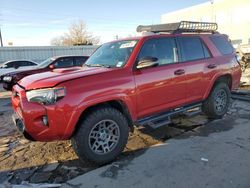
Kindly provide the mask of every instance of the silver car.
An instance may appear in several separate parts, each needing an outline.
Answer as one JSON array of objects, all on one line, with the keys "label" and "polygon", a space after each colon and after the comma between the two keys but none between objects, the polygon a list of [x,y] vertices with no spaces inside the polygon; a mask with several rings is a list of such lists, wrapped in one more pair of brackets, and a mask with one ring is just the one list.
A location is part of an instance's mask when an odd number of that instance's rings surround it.
[{"label": "silver car", "polygon": [[3,74],[9,73],[13,71],[20,70],[27,70],[35,68],[35,67],[39,64],[33,61],[27,60],[12,60],[10,61],[5,62],[1,64],[0,65],[0,79]]}]

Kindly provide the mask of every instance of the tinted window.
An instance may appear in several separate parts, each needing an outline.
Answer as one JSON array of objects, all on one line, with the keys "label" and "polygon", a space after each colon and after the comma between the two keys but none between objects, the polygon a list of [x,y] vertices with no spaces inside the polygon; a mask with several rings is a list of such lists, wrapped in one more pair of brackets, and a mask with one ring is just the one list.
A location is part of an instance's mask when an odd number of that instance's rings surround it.
[{"label": "tinted window", "polygon": [[14,63],[16,62],[10,62],[6,64],[7,67],[5,68],[13,68],[14,67]]},{"label": "tinted window", "polygon": [[35,66],[36,64],[32,62],[27,61],[27,65],[30,66]]},{"label": "tinted window", "polygon": [[158,58],[158,61],[159,65],[167,64],[177,62],[176,51],[176,46],[174,38],[160,38],[156,39],[151,39],[145,42],[142,48],[138,57],[138,60],[145,57],[154,57]]},{"label": "tinted window", "polygon": [[211,56],[211,54],[205,44],[202,42],[203,49],[205,58],[210,58]]},{"label": "tinted window", "polygon": [[225,55],[233,53],[233,51],[234,51],[232,46],[229,42],[227,38],[223,36],[211,36],[210,38],[213,43],[219,51],[221,54]]},{"label": "tinted window", "polygon": [[[204,52],[203,50],[204,46],[199,37],[179,37],[178,40],[179,40],[180,48],[181,53],[182,61],[189,61],[201,59],[205,58]],[[209,53],[208,50],[207,53]]]},{"label": "tinted window", "polygon": [[20,66],[29,66],[36,65],[34,63],[27,61],[19,61],[18,64]]},{"label": "tinted window", "polygon": [[88,57],[75,57],[75,66],[81,66],[86,62],[87,58]]},{"label": "tinted window", "polygon": [[27,66],[26,63],[26,61],[15,61],[13,65],[14,68],[19,68],[20,67]]},{"label": "tinted window", "polygon": [[55,64],[54,64],[56,68],[71,67],[74,65],[73,60],[73,58],[69,57],[67,58],[61,58],[58,60],[57,60]]}]

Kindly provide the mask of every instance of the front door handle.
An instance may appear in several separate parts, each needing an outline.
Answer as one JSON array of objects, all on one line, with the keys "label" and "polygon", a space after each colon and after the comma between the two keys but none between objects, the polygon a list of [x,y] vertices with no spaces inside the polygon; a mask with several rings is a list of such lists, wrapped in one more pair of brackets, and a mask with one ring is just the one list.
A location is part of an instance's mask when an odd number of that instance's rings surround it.
[{"label": "front door handle", "polygon": [[213,69],[217,67],[217,65],[215,64],[210,64],[207,66],[209,69]]},{"label": "front door handle", "polygon": [[179,69],[175,71],[174,74],[176,75],[180,75],[185,74],[185,70],[183,69]]}]

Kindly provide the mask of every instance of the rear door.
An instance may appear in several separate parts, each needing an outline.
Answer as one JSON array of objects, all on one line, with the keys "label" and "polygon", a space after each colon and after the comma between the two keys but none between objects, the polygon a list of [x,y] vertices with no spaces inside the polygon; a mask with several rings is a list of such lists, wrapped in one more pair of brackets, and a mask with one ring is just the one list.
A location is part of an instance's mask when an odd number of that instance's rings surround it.
[{"label": "rear door", "polygon": [[176,42],[174,37],[165,37],[163,38],[159,38],[149,39],[145,41],[137,58],[137,62],[144,57],[154,57],[158,58],[159,65],[160,66],[134,70],[134,74],[137,92],[137,108],[138,116],[142,117],[163,111],[183,105],[185,102],[186,91],[185,72],[185,68],[182,63],[178,63],[178,59],[176,51]]},{"label": "rear door", "polygon": [[187,89],[186,92],[187,103],[191,103],[198,102],[202,100],[207,88],[210,82],[209,78],[210,80],[209,72],[217,68],[215,67],[211,67],[211,70],[207,68],[208,66],[213,64],[210,52],[205,44],[199,36],[180,36],[182,37],[177,37],[178,40],[179,50],[181,56],[181,60],[184,65],[185,63]]}]

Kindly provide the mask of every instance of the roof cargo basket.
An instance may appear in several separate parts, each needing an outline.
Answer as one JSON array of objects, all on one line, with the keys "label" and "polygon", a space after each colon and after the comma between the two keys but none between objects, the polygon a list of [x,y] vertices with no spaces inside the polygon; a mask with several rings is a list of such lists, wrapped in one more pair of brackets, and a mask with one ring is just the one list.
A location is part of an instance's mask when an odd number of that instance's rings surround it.
[{"label": "roof cargo basket", "polygon": [[137,32],[150,32],[157,33],[161,32],[174,33],[183,33],[187,32],[204,33],[218,33],[215,31],[219,28],[218,27],[217,23],[207,22],[200,22],[184,21],[180,21],[182,22],[172,23],[163,24],[153,25],[148,25],[142,26],[144,25],[139,25],[137,28]]}]

